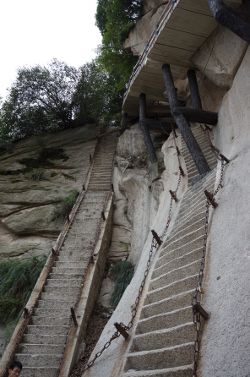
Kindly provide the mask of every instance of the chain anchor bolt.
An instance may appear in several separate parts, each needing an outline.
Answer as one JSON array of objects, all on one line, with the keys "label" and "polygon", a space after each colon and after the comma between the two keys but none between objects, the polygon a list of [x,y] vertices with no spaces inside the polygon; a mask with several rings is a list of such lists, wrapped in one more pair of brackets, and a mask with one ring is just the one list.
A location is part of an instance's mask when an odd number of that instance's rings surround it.
[{"label": "chain anchor bolt", "polygon": [[161,246],[162,242],[163,242],[160,238],[158,234],[157,234],[155,230],[151,230],[151,232],[153,236],[153,237],[156,241],[159,246]]},{"label": "chain anchor bolt", "polygon": [[186,176],[185,175],[183,168],[180,166],[179,165],[179,170],[182,177]]},{"label": "chain anchor bolt", "polygon": [[197,312],[206,320],[210,319],[209,318],[209,313],[202,307],[200,303],[197,303],[193,305],[193,311],[197,313]]},{"label": "chain anchor bolt", "polygon": [[70,308],[71,314],[72,319],[74,323],[75,328],[76,327],[78,327],[78,323],[76,317],[75,311],[73,307]]},{"label": "chain anchor bolt", "polygon": [[120,323],[116,323],[118,322],[114,323],[114,325],[117,330],[124,338],[126,340],[128,339],[129,335],[127,331],[127,329],[124,324]]},{"label": "chain anchor bolt", "polygon": [[218,203],[216,202],[212,193],[211,193],[207,190],[204,191],[204,192],[207,199],[213,207],[213,208],[217,208],[218,207]]},{"label": "chain anchor bolt", "polygon": [[178,202],[178,200],[175,192],[171,190],[169,190],[169,192],[172,198],[175,202]]}]

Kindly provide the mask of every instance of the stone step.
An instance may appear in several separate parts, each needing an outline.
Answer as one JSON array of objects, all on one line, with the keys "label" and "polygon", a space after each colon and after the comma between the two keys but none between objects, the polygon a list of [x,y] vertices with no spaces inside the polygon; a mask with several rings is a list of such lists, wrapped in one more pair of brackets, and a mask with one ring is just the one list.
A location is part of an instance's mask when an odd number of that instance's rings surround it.
[{"label": "stone step", "polygon": [[24,365],[27,367],[41,367],[46,368],[50,367],[54,368],[55,366],[58,367],[62,358],[62,354],[44,354],[40,355],[36,354],[25,354],[19,353],[21,354],[16,354],[16,358]]},{"label": "stone step", "polygon": [[188,277],[199,273],[201,263],[200,259],[193,262],[176,269],[172,270],[169,271],[152,279],[150,283],[150,289],[153,290],[160,288],[162,288],[167,285],[172,284]]},{"label": "stone step", "polygon": [[162,300],[152,304],[144,305],[142,309],[141,316],[142,319],[154,316],[158,314],[161,314],[171,312],[175,310],[190,306],[193,295],[195,290],[190,290],[180,294],[171,296],[171,297]]},{"label": "stone step", "polygon": [[52,344],[52,345],[55,344],[64,345],[66,341],[66,333],[63,335],[44,335],[35,333],[33,334],[28,333],[24,335],[23,341],[24,343],[37,344],[47,344],[45,345]]},{"label": "stone step", "polygon": [[198,274],[194,275],[192,275],[171,283],[161,288],[155,289],[156,290],[151,290],[151,282],[150,285],[149,292],[146,298],[145,303],[146,304],[154,303],[177,294],[179,294],[188,290],[195,289],[197,285],[198,279]]},{"label": "stone step", "polygon": [[85,259],[86,260],[69,261],[64,261],[60,259],[55,262],[55,267],[62,268],[85,268],[86,266],[86,262],[88,262],[89,258],[87,260]]},{"label": "stone step", "polygon": [[[162,273],[166,272],[166,268],[170,269],[174,269],[179,268],[187,264],[195,261],[202,257],[203,247],[196,249],[177,258],[173,258],[173,256],[170,252],[169,258],[169,262],[168,260],[164,265],[158,264],[154,270],[152,277],[153,278],[157,277],[157,275],[161,275]],[[162,267],[157,267],[160,265]]]},{"label": "stone step", "polygon": [[53,299],[45,299],[47,300],[40,299],[38,302],[38,309],[43,309],[48,310],[46,309],[52,310],[50,309],[62,310],[66,310],[69,308],[70,310],[70,306],[68,302],[64,300],[56,300],[56,301]]},{"label": "stone step", "polygon": [[62,314],[58,316],[54,315],[55,316],[39,315],[33,315],[31,321],[32,325],[53,326],[53,325],[58,326],[68,326],[70,322],[70,317],[69,310],[68,310],[66,315],[64,314]]},{"label": "stone step", "polygon": [[34,315],[37,316],[42,317],[46,316],[47,317],[68,317],[70,314],[70,308],[68,307],[61,308],[57,309],[53,307],[52,308],[44,307],[37,307],[34,311]]},{"label": "stone step", "polygon": [[162,369],[146,370],[142,370],[138,371],[130,370],[123,374],[123,377],[193,377],[193,365],[191,364],[189,365],[181,366],[181,367]]},{"label": "stone step", "polygon": [[68,294],[67,293],[62,297],[61,298],[59,294],[51,292],[43,292],[41,295],[41,299],[45,301],[54,301],[59,303],[63,301],[62,300],[70,306],[71,306],[75,303],[77,298],[77,294],[74,295]]},{"label": "stone step", "polygon": [[56,279],[54,280],[60,279],[64,279],[65,281],[70,280],[80,279],[84,276],[83,275],[82,273],[78,274],[80,273],[51,273],[49,276],[50,279]]},{"label": "stone step", "polygon": [[194,231],[198,228],[201,227],[202,220],[204,220],[203,216],[201,216],[197,219],[194,219],[194,221],[190,220],[187,224],[186,223],[183,227],[175,229],[175,231],[172,231],[168,238],[164,241],[164,244],[170,243],[173,240],[178,237],[179,238],[183,237],[184,236],[188,233],[190,233]]},{"label": "stone step", "polygon": [[57,326],[51,325],[53,326],[45,325],[28,325],[27,328],[27,334],[34,334],[38,336],[38,337],[41,335],[45,335],[54,337],[58,335],[64,335],[67,333],[68,327],[69,326]]},{"label": "stone step", "polygon": [[138,352],[158,349],[175,346],[185,343],[190,342],[194,342],[196,333],[194,323],[190,322],[171,328],[167,329],[163,329],[155,331],[149,332],[145,334],[136,335],[133,340],[132,346],[130,350],[130,353],[134,352]]},{"label": "stone step", "polygon": [[66,287],[64,288],[71,287],[81,287],[81,286],[83,283],[83,279],[79,278],[81,279],[47,279],[45,288],[54,287]]},{"label": "stone step", "polygon": [[176,229],[181,229],[184,227],[192,221],[192,219],[196,219],[201,216],[204,216],[205,219],[206,208],[203,204],[192,213],[188,213],[184,216],[182,217],[178,217],[175,223]]},{"label": "stone step", "polygon": [[80,268],[74,267],[76,268],[64,267],[53,267],[52,270],[52,274],[61,274],[76,275],[83,275],[85,271],[85,268]]},{"label": "stone step", "polygon": [[26,367],[23,367],[22,371],[22,375],[26,377],[57,377],[58,373],[58,368],[54,367],[43,367],[45,368],[39,367],[30,368]]},{"label": "stone step", "polygon": [[44,292],[50,294],[57,295],[57,296],[62,298],[70,296],[76,297],[80,291],[81,285],[76,287],[66,286],[66,287],[54,286],[50,287],[46,285],[44,289]]},{"label": "stone step", "polygon": [[171,368],[172,367],[183,366],[192,363],[193,357],[194,343],[187,343],[180,345],[171,347],[158,350],[146,351],[131,353],[128,356],[125,368],[126,371],[133,369],[139,370]]},{"label": "stone step", "polygon": [[203,235],[190,242],[175,249],[170,250],[167,248],[163,250],[162,254],[159,258],[158,263],[157,261],[157,266],[166,264],[169,260],[181,257],[188,253],[192,252],[194,250],[199,249],[203,247],[204,240],[204,236]]},{"label": "stone step", "polygon": [[24,354],[38,355],[38,354],[42,355],[43,354],[52,354],[50,355],[57,354],[62,354],[64,350],[64,344],[34,344],[36,343],[30,344],[26,343],[22,343],[19,347],[18,352]]},{"label": "stone step", "polygon": [[204,225],[205,224],[201,223],[199,228],[197,228],[188,233],[183,236],[179,237],[177,237],[174,239],[168,241],[164,247],[169,251],[179,247],[184,244],[186,244],[199,237],[202,235],[204,235]]},{"label": "stone step", "polygon": [[140,319],[137,326],[136,330],[136,334],[141,334],[145,333],[173,327],[186,323],[193,321],[193,315],[192,306],[187,306],[187,307],[175,310],[167,313],[155,315],[151,317],[144,319]]}]

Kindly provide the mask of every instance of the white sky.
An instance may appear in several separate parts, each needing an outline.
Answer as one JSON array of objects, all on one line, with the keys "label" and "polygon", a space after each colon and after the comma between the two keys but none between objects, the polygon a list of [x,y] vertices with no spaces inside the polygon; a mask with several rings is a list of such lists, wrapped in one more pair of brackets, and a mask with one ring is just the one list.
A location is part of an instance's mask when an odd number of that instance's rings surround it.
[{"label": "white sky", "polygon": [[97,0],[0,0],[0,33],[1,37],[0,48],[1,52],[0,61],[0,96],[4,97],[6,94],[6,88],[10,87],[16,76],[17,68],[25,66],[32,66],[38,64],[45,65],[54,58],[56,58],[76,67],[78,67],[95,57],[95,52],[97,47],[101,42],[101,36],[95,24],[95,13],[97,4]]}]

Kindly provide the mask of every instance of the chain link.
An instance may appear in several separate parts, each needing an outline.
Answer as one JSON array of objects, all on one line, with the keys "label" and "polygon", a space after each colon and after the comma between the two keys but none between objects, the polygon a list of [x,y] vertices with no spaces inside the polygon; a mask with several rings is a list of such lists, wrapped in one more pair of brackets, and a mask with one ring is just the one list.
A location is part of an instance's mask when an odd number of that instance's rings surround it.
[{"label": "chain link", "polygon": [[[131,330],[134,324],[135,319],[137,314],[140,301],[148,275],[150,271],[151,263],[153,257],[160,247],[155,238],[153,236],[151,243],[150,249],[145,271],[144,270],[144,275],[139,288],[137,296],[131,310],[131,316],[130,320],[126,326],[122,324],[125,330]],[[109,348],[112,343],[115,339],[119,338],[121,334],[117,330],[104,345],[100,351],[95,354],[91,361],[88,362],[82,371],[85,371],[93,366],[97,359],[100,358],[104,351]],[[161,239],[164,238],[168,230],[169,226],[171,222],[173,206],[174,199],[171,196],[169,210],[167,220]],[[181,168],[179,153],[175,138],[175,134],[173,131],[173,136],[175,147],[177,154],[179,168]],[[181,184],[182,176],[180,172],[178,179],[176,188],[174,192],[176,195]]]}]

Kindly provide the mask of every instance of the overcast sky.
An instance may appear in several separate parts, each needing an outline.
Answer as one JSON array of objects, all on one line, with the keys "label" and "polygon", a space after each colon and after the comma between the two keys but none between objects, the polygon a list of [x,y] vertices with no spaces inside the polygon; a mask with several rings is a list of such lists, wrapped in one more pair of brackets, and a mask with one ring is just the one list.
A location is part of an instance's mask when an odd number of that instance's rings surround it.
[{"label": "overcast sky", "polygon": [[24,66],[32,66],[38,64],[44,65],[54,58],[64,61],[69,65],[72,65],[77,67],[94,58],[96,48],[101,42],[101,37],[95,23],[96,0],[0,0],[0,31],[1,39],[0,48],[1,52],[0,59],[0,97],[6,95],[6,88],[10,87],[11,83],[15,80],[17,69]]}]

